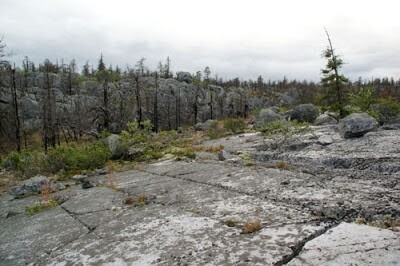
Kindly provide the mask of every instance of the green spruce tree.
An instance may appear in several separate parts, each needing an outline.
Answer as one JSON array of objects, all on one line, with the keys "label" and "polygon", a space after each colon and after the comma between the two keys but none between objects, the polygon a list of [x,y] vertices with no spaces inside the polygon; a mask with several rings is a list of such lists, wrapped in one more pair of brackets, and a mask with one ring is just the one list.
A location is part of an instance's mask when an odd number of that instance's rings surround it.
[{"label": "green spruce tree", "polygon": [[326,59],[327,61],[325,68],[322,71],[321,85],[326,88],[326,92],[323,96],[323,100],[328,106],[330,110],[339,112],[340,117],[345,116],[345,105],[347,101],[347,87],[348,79],[344,76],[339,73],[344,63],[342,59],[336,54],[334,49],[329,35],[326,29],[325,31],[328,39],[329,44],[324,52],[323,51],[322,57]]}]

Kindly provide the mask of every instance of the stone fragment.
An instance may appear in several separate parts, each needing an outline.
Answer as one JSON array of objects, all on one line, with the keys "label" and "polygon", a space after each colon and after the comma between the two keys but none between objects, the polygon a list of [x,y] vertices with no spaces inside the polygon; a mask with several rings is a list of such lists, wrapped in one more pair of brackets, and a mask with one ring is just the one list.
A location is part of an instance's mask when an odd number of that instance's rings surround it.
[{"label": "stone fragment", "polygon": [[320,114],[314,121],[314,125],[327,125],[336,124],[338,123],[337,119],[327,114]]},{"label": "stone fragment", "polygon": [[10,192],[15,198],[18,198],[34,194],[39,193],[43,187],[44,186],[49,185],[49,179],[44,176],[38,175],[26,181],[21,185],[13,187]]},{"label": "stone fragment", "polygon": [[333,140],[331,136],[329,135],[322,135],[324,136],[320,136],[317,141],[318,144],[325,146],[329,145],[333,143]]}]

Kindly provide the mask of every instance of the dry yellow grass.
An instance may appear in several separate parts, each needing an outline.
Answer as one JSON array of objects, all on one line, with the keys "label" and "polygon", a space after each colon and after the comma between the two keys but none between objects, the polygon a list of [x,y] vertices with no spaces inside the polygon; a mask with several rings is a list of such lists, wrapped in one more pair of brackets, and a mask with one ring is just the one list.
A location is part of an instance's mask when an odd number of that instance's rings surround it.
[{"label": "dry yellow grass", "polygon": [[149,200],[149,197],[147,195],[143,194],[140,194],[135,197],[126,197],[124,201],[125,204],[127,205],[131,205],[142,206],[147,204]]},{"label": "dry yellow grass", "polygon": [[247,223],[243,226],[241,234],[249,234],[258,231],[262,228],[261,221],[258,219],[251,221]]},{"label": "dry yellow grass", "polygon": [[287,162],[282,161],[278,161],[277,163],[276,161],[275,167],[278,169],[288,170],[289,168],[289,166]]},{"label": "dry yellow grass", "polygon": [[40,192],[41,198],[42,203],[43,202],[49,202],[51,199],[51,195],[50,197],[51,192],[52,192],[50,183],[49,182],[42,185]]}]

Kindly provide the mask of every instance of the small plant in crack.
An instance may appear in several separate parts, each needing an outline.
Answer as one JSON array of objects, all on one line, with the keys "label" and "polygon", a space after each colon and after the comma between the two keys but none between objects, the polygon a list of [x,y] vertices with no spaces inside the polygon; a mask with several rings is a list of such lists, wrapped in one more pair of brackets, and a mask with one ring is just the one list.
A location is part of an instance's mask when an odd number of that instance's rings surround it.
[{"label": "small plant in crack", "polygon": [[261,222],[259,219],[258,219],[248,222],[243,226],[241,234],[248,234],[261,230],[262,227]]},{"label": "small plant in crack", "polygon": [[237,225],[237,221],[230,219],[225,221],[224,220],[224,224],[228,226],[229,227],[235,227]]},{"label": "small plant in crack", "polygon": [[42,202],[36,205],[26,207],[26,210],[29,215],[31,215],[31,216],[44,211],[51,208],[58,206],[58,201],[52,199],[45,202]]},{"label": "small plant in crack", "polygon": [[149,203],[149,197],[147,195],[143,194],[140,194],[135,197],[126,197],[124,201],[124,202],[126,205],[143,206]]}]

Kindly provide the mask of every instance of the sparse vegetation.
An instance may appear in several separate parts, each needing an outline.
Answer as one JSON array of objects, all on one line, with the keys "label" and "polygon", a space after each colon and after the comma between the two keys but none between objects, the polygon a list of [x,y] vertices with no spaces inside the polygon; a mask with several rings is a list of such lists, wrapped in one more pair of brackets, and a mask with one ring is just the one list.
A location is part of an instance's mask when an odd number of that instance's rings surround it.
[{"label": "sparse vegetation", "polygon": [[229,219],[229,220],[224,221],[224,224],[228,226],[229,227],[235,227],[237,225],[237,221]]},{"label": "sparse vegetation", "polygon": [[278,169],[286,170],[290,170],[288,169],[290,168],[287,162],[283,161],[279,161],[275,163],[275,167]]},{"label": "sparse vegetation", "polygon": [[55,200],[50,200],[48,201],[42,202],[36,205],[27,207],[26,210],[29,215],[34,215],[38,213],[42,212],[48,209],[58,206],[58,202]]},{"label": "sparse vegetation", "polygon": [[149,203],[149,197],[147,195],[143,194],[140,194],[135,197],[131,197],[131,196],[125,198],[124,202],[126,205],[143,206]]},{"label": "sparse vegetation", "polygon": [[386,215],[381,218],[382,219],[378,219],[371,221],[369,221],[363,217],[358,217],[355,219],[355,223],[359,224],[363,224],[375,227],[386,229],[391,229],[396,227],[400,227],[400,220],[396,219],[396,217],[391,215]]},{"label": "sparse vegetation", "polygon": [[206,132],[206,136],[210,138],[211,139],[217,139],[225,136],[227,132],[223,126],[222,124],[217,121],[214,121],[214,122]]},{"label": "sparse vegetation", "polygon": [[223,125],[225,129],[226,130],[231,133],[234,134],[236,134],[243,133],[246,127],[246,124],[243,119],[236,119],[233,118],[225,120]]},{"label": "sparse vegetation", "polygon": [[262,227],[261,222],[259,219],[257,219],[246,223],[243,227],[241,233],[242,234],[248,234],[253,233],[257,231],[261,230]]}]

